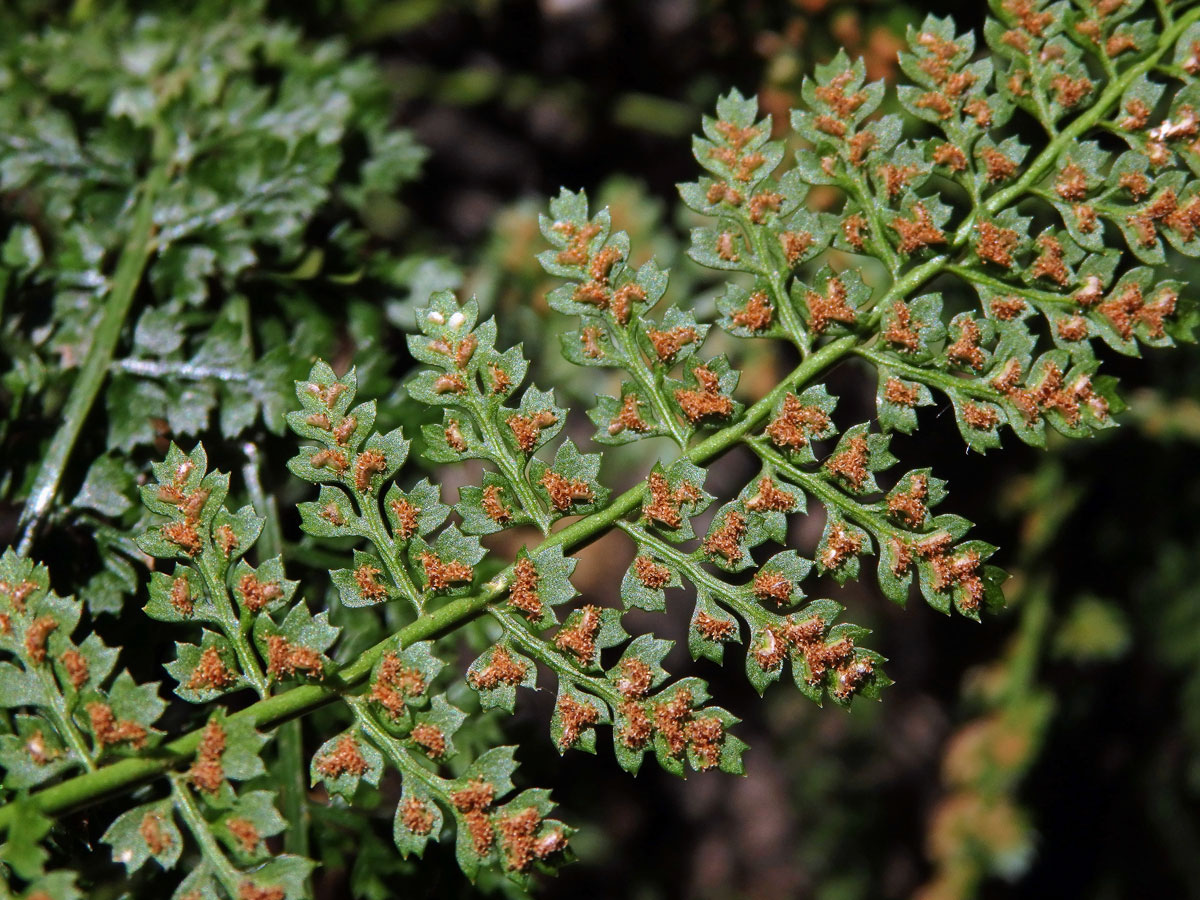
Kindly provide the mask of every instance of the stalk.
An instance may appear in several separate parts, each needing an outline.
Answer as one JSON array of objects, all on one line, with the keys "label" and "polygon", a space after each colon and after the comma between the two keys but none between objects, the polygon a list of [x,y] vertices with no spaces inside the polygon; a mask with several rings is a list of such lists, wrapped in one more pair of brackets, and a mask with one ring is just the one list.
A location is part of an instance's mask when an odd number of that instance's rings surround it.
[{"label": "stalk", "polygon": [[[142,185],[128,236],[118,262],[100,321],[93,335],[90,347],[61,414],[62,422],[50,443],[37,474],[18,523],[20,534],[18,552],[23,556],[29,555],[36,531],[53,503],[76,443],[112,364],[118,341],[133,304],[133,300],[147,265],[157,248],[153,217],[156,201],[167,185],[171,172],[170,163],[162,161],[153,168]],[[160,131],[155,138],[157,159],[165,160],[165,138]]]}]

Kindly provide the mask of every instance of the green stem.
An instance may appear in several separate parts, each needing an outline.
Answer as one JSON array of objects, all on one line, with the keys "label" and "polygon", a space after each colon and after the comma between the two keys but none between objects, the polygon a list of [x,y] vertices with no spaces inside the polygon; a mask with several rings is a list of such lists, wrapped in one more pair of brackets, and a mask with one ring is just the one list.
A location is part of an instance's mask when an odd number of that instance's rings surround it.
[{"label": "green stem", "polygon": [[[307,802],[307,768],[304,763],[304,753],[302,723],[299,719],[283,723],[278,730],[276,741],[282,813],[289,826],[284,836],[285,851],[301,856],[308,856],[310,817]],[[260,475],[261,456],[254,442],[247,442],[242,445],[246,463],[243,468],[243,475],[251,501],[258,515],[266,521],[257,545],[265,557],[283,556],[283,541],[277,506],[273,496],[267,494],[262,485]]]},{"label": "green stem", "polygon": [[938,255],[910,269],[894,282],[891,287],[876,300],[864,307],[862,311],[871,313],[862,325],[868,331],[875,331],[890,302],[907,296],[931,278],[946,270],[949,264],[947,255]]},{"label": "green stem", "polygon": [[[428,613],[362,653],[354,662],[327,676],[322,684],[308,684],[265,698],[229,717],[268,731],[285,722],[342,698],[344,691],[364,681],[385,651],[437,637],[482,614],[505,591],[512,574],[511,567],[474,595],[458,598]],[[53,815],[89,804],[97,798],[128,790],[187,763],[198,747],[204,729],[197,729],[137,758],[129,758],[33,793],[31,799],[44,814]],[[693,446],[685,456],[700,465],[737,445],[746,434],[760,426],[787,391],[794,390],[849,354],[858,339],[850,335],[831,342],[809,356],[764,397],[748,409],[742,419]],[[573,550],[594,539],[642,502],[647,487],[643,481],[617,497],[604,509],[580,519],[548,537],[531,555],[554,545]],[[0,808],[0,834],[8,831],[17,816],[12,804]]]},{"label": "green stem", "polygon": [[[20,517],[18,527],[21,531],[18,552],[23,556],[28,556],[37,529],[55,499],[72,452],[110,368],[123,327],[128,317],[144,271],[156,248],[154,217],[155,202],[167,186],[171,168],[164,162],[154,166],[143,184],[127,237],[116,267],[110,290],[84,362],[72,386],[61,416],[62,422],[49,444]],[[156,156],[163,160],[166,154],[156,146]],[[163,140],[156,134],[156,145],[162,144]]]},{"label": "green stem", "polygon": [[1050,303],[1076,308],[1076,302],[1069,296],[1008,283],[968,266],[952,264],[946,267],[947,271],[957,275],[967,281],[1009,294],[1020,296],[1036,303]]},{"label": "green stem", "polygon": [[652,548],[657,556],[672,563],[683,571],[695,587],[706,589],[720,600],[721,604],[734,610],[747,621],[760,625],[778,624],[778,618],[746,597],[742,588],[725,583],[703,568],[697,560],[654,535],[636,523],[621,522],[618,526],[640,545]]},{"label": "green stem", "polygon": [[230,897],[238,897],[241,883],[246,880],[244,875],[231,864],[212,834],[210,825],[196,805],[189,788],[180,777],[172,777],[171,781],[174,804],[200,848],[202,857],[214,870],[216,876]]},{"label": "green stem", "polygon": [[1051,586],[1048,578],[1040,576],[1021,591],[1020,612],[1016,638],[1007,667],[1005,692],[1010,702],[1027,696],[1035,689],[1038,669],[1051,617]]},{"label": "green stem", "polygon": [[375,716],[361,697],[353,697],[346,700],[360,728],[391,761],[405,778],[410,777],[422,782],[429,791],[447,800],[451,783],[427,769],[413,758],[409,750],[378,724]]},{"label": "green stem", "polygon": [[967,394],[975,398],[1003,406],[1008,402],[1005,395],[977,379],[956,377],[950,374],[912,365],[873,349],[864,347],[855,349],[855,354],[868,360],[878,367],[883,367],[902,374],[911,379],[929,385],[935,386],[947,394],[955,392]]},{"label": "green stem", "polygon": [[827,509],[837,508],[847,517],[870,531],[880,543],[887,537],[906,533],[865,505],[844,494],[818,474],[806,472],[793,465],[759,439],[751,439],[746,442],[761,459],[781,472],[790,480],[819,499]]},{"label": "green stem", "polygon": [[807,356],[811,350],[812,338],[798,316],[787,290],[786,285],[777,268],[769,264],[768,250],[762,238],[763,228],[755,225],[744,215],[741,223],[744,231],[749,235],[754,247],[755,254],[763,268],[759,272],[766,277],[774,300],[773,306],[778,312],[784,328],[802,355]]},{"label": "green stem", "polygon": [[610,326],[610,336],[613,336],[625,352],[626,361],[631,365],[629,370],[650,400],[657,416],[669,430],[672,437],[680,447],[685,447],[688,435],[662,395],[660,382],[649,368],[627,328],[614,328]]},{"label": "green stem", "polygon": [[370,494],[364,494],[359,505],[368,527],[367,537],[375,546],[393,582],[413,605],[418,614],[422,613],[424,601],[422,595],[413,582],[403,559],[397,549],[385,526],[376,498]]},{"label": "green stem", "polygon": [[545,535],[553,521],[530,487],[525,476],[527,460],[517,460],[510,452],[493,418],[491,405],[475,396],[473,386],[468,399],[468,406],[485,439],[494,450],[493,455],[489,458],[500,470],[512,486],[525,512]]},{"label": "green stem", "polygon": [[48,710],[56,725],[58,732],[64,736],[88,772],[96,770],[96,764],[70,714],[55,678],[46,665],[35,667],[50,699],[51,704]]},{"label": "green stem", "polygon": [[522,650],[553,671],[560,681],[565,680],[604,699],[615,708],[621,701],[621,695],[610,683],[601,678],[582,672],[555,648],[532,634],[516,616],[501,607],[491,607],[488,613],[501,624],[507,637]]},{"label": "green stem", "polygon": [[223,631],[233,647],[240,667],[260,697],[266,697],[268,693],[268,683],[248,638],[251,614],[247,609],[239,619],[223,579],[213,572],[202,556],[196,567],[199,571],[212,602]]},{"label": "green stem", "polygon": [[851,172],[849,186],[843,185],[859,205],[868,218],[873,238],[872,242],[885,258],[884,262],[894,279],[898,276],[900,262],[896,250],[887,239],[882,220],[878,214],[876,206],[871,197],[857,170]]}]

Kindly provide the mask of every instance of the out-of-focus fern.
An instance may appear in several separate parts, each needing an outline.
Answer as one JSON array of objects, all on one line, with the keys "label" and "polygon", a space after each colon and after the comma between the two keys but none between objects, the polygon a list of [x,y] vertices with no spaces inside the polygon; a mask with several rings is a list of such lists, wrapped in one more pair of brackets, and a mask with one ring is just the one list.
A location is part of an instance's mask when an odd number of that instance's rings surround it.
[{"label": "out-of-focus fern", "polygon": [[[935,509],[947,487],[924,466],[891,477],[890,431],[914,432],[924,408],[948,400],[966,446],[980,452],[1000,446],[1003,428],[1038,446],[1050,428],[1074,438],[1111,426],[1120,405],[1093,344],[1127,354],[1190,337],[1192,307],[1159,268],[1168,251],[1200,256],[1194,73],[1200,72],[1200,8],[1161,7],[1158,22],[1133,16],[1136,7],[1002,0],[986,30],[990,54],[936,17],[909,33],[898,113],[880,114],[886,91],[844,54],[817,70],[790,122],[801,144],[791,161],[752,98],[724,96],[693,146],[704,176],[680,188],[685,203],[710,221],[692,232],[692,259],[730,277],[711,317],[681,299],[663,305],[669,275],[652,260],[632,265],[629,239],[582,195],[563,190],[541,221],[552,309],[573,320],[560,345],[569,362],[618,372],[619,382],[588,409],[596,453],[563,436],[570,414],[553,392],[528,383],[525,348],[498,346],[496,322],[447,291],[412,304],[410,399],[442,413],[419,432],[424,461],[481,473],[450,502],[433,482],[405,473],[412,446],[400,429],[376,429],[376,404],[357,401],[358,375],[319,361],[295,384],[300,406],[286,420],[305,444],[287,468],[318,489],[298,509],[312,555],[329,560],[338,612],[379,607],[387,635],[371,647],[339,650],[339,631],[295,593],[280,557],[242,561],[271,515],[224,508],[228,476],[208,472],[205,451],[171,448],[142,494],[151,514],[137,546],[174,567],[154,572],[147,612],[187,631],[168,670],[181,700],[204,705],[204,724],[145,753],[162,706],[152,690],[121,675],[100,691],[116,657],[87,636],[71,648],[79,608],[46,592],[46,571],[10,551],[1,592],[8,707],[18,710],[4,742],[14,799],[0,810],[12,879],[34,891],[69,874],[45,872],[47,817],[144,784],[155,785],[113,824],[106,839],[131,872],[152,857],[167,868],[195,854],[178,896],[299,897],[311,864],[262,842],[280,825],[267,787],[234,789],[229,780],[261,779],[261,735],[321,706],[331,727],[311,750],[310,783],[369,815],[385,811],[404,857],[454,833],[458,863],[470,879],[490,868],[520,885],[569,858],[571,828],[551,818],[549,793],[530,788],[509,799],[517,747],[500,746],[460,759],[453,738],[468,716],[447,694],[506,710],[548,673],[558,692],[548,731],[556,749],[598,752],[600,729],[608,729],[618,765],[635,772],[650,754],[666,771],[740,770],[744,744],[700,677],[671,678],[662,666],[672,642],[626,629],[625,610],[662,611],[671,589],[685,588],[691,605],[689,652],[719,664],[737,644],[749,682],[761,693],[789,667],[796,687],[814,701],[852,707],[890,684],[865,629],[842,621],[841,604],[805,595],[812,572],[845,583],[873,567],[881,593],[902,605],[915,590],[935,609],[976,619],[1002,602],[993,546],[967,537],[969,522]],[[148,140],[149,173],[133,172],[111,246],[121,253],[89,355],[108,368],[136,287],[155,289],[154,269],[175,247],[235,248],[248,221],[269,221],[267,247],[292,244],[319,197],[301,191],[272,206],[269,185],[196,188],[178,157],[181,145],[175,106],[206,83],[149,41],[127,80],[92,91],[82,75],[72,86],[106,124]],[[235,79],[216,94],[281,127],[317,116],[310,133],[251,158],[253,172],[322,163],[324,120],[281,79],[269,100]],[[632,563],[612,580],[624,609],[574,599],[572,551],[613,530],[628,538]],[[739,341],[773,340],[795,358],[793,370],[759,396],[740,393],[737,355],[705,350],[713,328]],[[851,358],[878,370],[877,421],[842,422],[825,376]],[[444,669],[430,641],[487,615],[487,649],[462,672]],[[599,450],[646,440],[660,458],[620,494]],[[706,465],[735,448],[758,460],[753,476],[716,496]],[[86,361],[64,414],[67,453],[100,386]],[[825,510],[825,528],[809,559],[789,544],[789,521],[813,504]],[[64,470],[51,456],[32,486],[26,520],[40,520]],[[157,202],[195,189],[206,199],[190,216]],[[521,550],[501,559],[480,538],[504,530]],[[63,280],[66,261],[47,258],[22,277]],[[888,278],[873,286],[846,260],[872,258]],[[83,183],[63,200],[73,222],[93,195]],[[219,252],[204,272],[219,280],[242,272],[238,252],[228,273]],[[279,794],[300,811],[312,802],[279,778]],[[283,38],[265,30],[253,50],[269,59]],[[99,654],[78,684],[70,652]],[[810,209],[811,187],[832,190],[839,202]],[[36,246],[33,226],[12,230],[11,246]],[[1021,143],[1017,123],[1045,132],[1035,147]],[[162,303],[184,302],[174,281]]]},{"label": "out-of-focus fern", "polygon": [[[364,292],[408,278],[398,261],[369,250],[360,218],[371,198],[388,195],[416,174],[424,154],[407,132],[389,128],[387,94],[378,72],[364,60],[350,60],[337,44],[311,46],[292,29],[264,21],[256,3],[133,18],[119,7],[95,14],[80,28],[51,29],[23,38],[15,22],[0,47],[1,115],[6,125],[0,147],[0,179],[9,219],[2,259],[7,286],[1,342],[10,363],[3,377],[4,407],[0,435],[10,467],[1,488],[11,499],[28,498],[22,511],[20,545],[27,553],[48,515],[64,509],[66,525],[125,513],[135,468],[124,461],[171,437],[192,438],[210,429],[231,440],[283,429],[291,378],[304,374],[304,354],[331,353],[344,318],[323,311],[317,297],[331,284],[355,284]],[[137,583],[117,551],[128,551],[93,523],[113,552],[107,575],[88,592],[91,609],[113,611]],[[378,338],[380,313],[358,302],[349,324],[368,349]],[[106,504],[86,491],[66,506],[61,489],[80,482],[103,485]],[[106,436],[98,441],[82,426],[102,398]],[[388,358],[376,351],[363,357],[364,371],[381,372]],[[81,440],[94,465],[86,481],[76,447]],[[22,449],[32,438],[44,447],[39,455]]]}]

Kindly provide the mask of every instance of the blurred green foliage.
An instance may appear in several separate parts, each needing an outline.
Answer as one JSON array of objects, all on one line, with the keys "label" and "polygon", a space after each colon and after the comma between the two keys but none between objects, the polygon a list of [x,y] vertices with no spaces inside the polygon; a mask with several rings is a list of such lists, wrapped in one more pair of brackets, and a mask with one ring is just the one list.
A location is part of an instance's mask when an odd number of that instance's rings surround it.
[{"label": "blurred green foliage", "polygon": [[[633,157],[681,160],[659,137],[684,135],[724,84],[758,88],[769,110],[793,103],[802,74],[843,44],[867,56],[870,78],[891,76],[902,27],[924,15],[924,4],[702,4],[680,30],[652,32],[649,56],[681,58],[658,91],[631,74],[597,86],[598,53],[547,61],[513,39],[505,18],[541,17],[504,3],[356,2],[264,6],[77,3],[70,7],[20,0],[1,8],[0,263],[0,536],[17,539],[17,510],[31,488],[109,295],[142,175],[154,165],[178,166],[155,205],[160,241],[106,374],[111,387],[89,416],[37,541],[63,591],[78,590],[94,615],[117,610],[137,593],[142,561],[126,534],[141,530],[134,486],[171,437],[201,438],[236,471],[235,492],[250,497],[242,441],[271,442],[291,387],[315,355],[357,363],[362,391],[381,398],[380,422],[415,427],[425,415],[407,407],[395,386],[408,363],[398,337],[434,289],[463,287],[499,317],[505,342],[555,343],[564,324],[543,303],[549,283],[535,263],[537,201],[515,195],[552,192],[574,165],[584,181],[615,166],[640,174]],[[618,826],[594,843],[549,895],[604,889],[611,896],[757,896],[770,891],[825,898],[927,897],[1136,896],[1157,892],[1200,897],[1200,548],[1193,526],[1200,490],[1194,463],[1200,432],[1200,357],[1192,349],[1133,378],[1128,427],[1082,450],[1053,442],[1045,461],[1021,453],[989,465],[981,484],[953,477],[962,509],[1008,537],[1004,558],[1017,561],[1009,617],[972,632],[954,628],[960,650],[901,673],[892,706],[836,724],[787,695],[772,696],[749,730],[776,744],[777,768],[751,774],[780,788],[782,801],[733,785],[694,802],[652,773],[636,782],[648,812],[619,802],[629,781],[587,761],[565,761],[555,788],[580,824],[591,815]],[[344,810],[315,804],[314,853],[333,874],[320,886],[331,896],[390,897],[402,889],[445,897],[459,890],[452,858],[435,852],[420,866],[396,859],[384,822],[365,828]],[[715,305],[711,279],[680,254],[688,221],[664,221],[665,201],[676,173],[588,184],[641,251],[672,267],[671,290]],[[456,171],[454,190],[486,199],[482,216],[407,188],[425,153],[396,120],[424,119],[434,149],[519,122],[517,144],[499,155],[515,170],[534,160],[535,183]],[[610,31],[644,19],[603,3],[557,19],[543,3],[546,32],[571,28],[604,49]],[[372,613],[339,613],[347,659],[396,624]],[[596,392],[587,375],[548,356],[538,379],[577,401]],[[895,649],[941,644],[940,625],[927,616],[891,633]],[[299,566],[323,567],[320,550],[284,516],[284,544]],[[158,77],[159,93],[133,90],[139,72],[212,67],[212,81]],[[464,27],[488,57],[446,53],[445,22]],[[487,718],[465,740],[471,755],[500,739]],[[769,384],[781,368],[769,351],[743,374]],[[81,854],[98,829],[55,847],[61,856]],[[462,126],[444,135],[428,123],[448,109]],[[262,472],[269,493],[295,494],[278,473]],[[284,121],[264,116],[263,96],[293,110]],[[97,861],[90,873],[115,894],[119,879]],[[334,715],[317,714],[309,735],[334,733]],[[146,123],[165,109],[171,132],[158,139]],[[908,756],[880,747],[894,733],[907,736]],[[893,615],[850,591],[872,621]],[[871,404],[875,384],[857,380],[861,406]],[[1197,267],[1176,263],[1176,278],[1195,283]],[[490,643],[480,632],[465,638],[473,655]],[[530,122],[550,109],[552,127],[540,132]],[[649,846],[666,864],[638,863]],[[240,141],[270,148],[243,155]],[[163,640],[149,631],[126,642]]]}]

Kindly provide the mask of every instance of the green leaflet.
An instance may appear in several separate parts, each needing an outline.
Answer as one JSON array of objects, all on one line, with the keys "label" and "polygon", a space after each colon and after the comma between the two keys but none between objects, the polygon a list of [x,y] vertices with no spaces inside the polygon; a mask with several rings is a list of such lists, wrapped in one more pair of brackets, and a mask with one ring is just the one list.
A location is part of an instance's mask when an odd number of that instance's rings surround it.
[{"label": "green leaflet", "polygon": [[[414,369],[401,387],[412,415],[399,422],[382,352],[365,351],[362,369],[324,362],[331,343],[308,333],[288,355],[286,315],[310,302],[303,284],[355,282],[341,267],[362,246],[343,231],[312,247],[307,233],[329,202],[348,215],[412,175],[421,155],[404,133],[389,132],[368,78],[331,47],[310,59],[295,33],[217,22],[184,41],[177,20],[97,15],[100,57],[74,60],[51,33],[33,42],[1,105],[24,132],[0,152],[0,185],[47,196],[50,240],[24,222],[6,233],[0,260],[19,291],[46,284],[57,298],[44,345],[21,341],[7,388],[40,379],[67,395],[63,449],[9,484],[31,485],[24,543],[0,559],[0,694],[11,713],[0,736],[6,864],[21,891],[74,891],[69,873],[46,872],[51,813],[149,783],[104,832],[114,860],[136,879],[149,863],[185,870],[177,896],[304,896],[313,862],[264,841],[284,829],[274,787],[290,812],[321,807],[317,825],[388,818],[400,857],[448,839],[467,879],[492,870],[521,887],[572,858],[571,829],[556,819],[548,792],[515,784],[517,747],[498,744],[475,708],[513,711],[524,690],[555,687],[548,735],[557,750],[596,753],[635,773],[650,754],[666,772],[743,771],[736,716],[710,701],[707,681],[663,669],[673,643],[645,629],[642,615],[684,603],[692,660],[740,665],[758,694],[785,675],[810,700],[852,708],[891,684],[869,634],[817,589],[870,576],[897,605],[918,593],[933,609],[977,619],[1004,603],[995,547],[972,537],[965,518],[935,511],[948,489],[926,466],[895,476],[890,432],[909,434],[949,410],[968,449],[1001,448],[1009,431],[1035,447],[1108,429],[1122,407],[1101,358],[1190,339],[1195,314],[1183,284],[1162,274],[1175,255],[1200,256],[1200,195],[1192,53],[1200,10],[1163,23],[1038,3],[1002,5],[983,31],[990,53],[937,17],[910,30],[895,101],[843,52],[806,80],[788,123],[803,142],[791,155],[752,97],[725,95],[692,145],[703,175],[679,193],[698,216],[689,255],[729,280],[709,303],[664,304],[669,274],[653,260],[635,264],[631,239],[581,192],[561,191],[541,219],[550,310],[574,320],[560,347],[567,363],[616,371],[586,410],[596,448],[583,446],[584,413],[530,382],[526,347],[498,347],[498,328],[437,264],[393,265],[389,283],[410,289],[385,315],[405,322]],[[138,587],[139,552],[154,561],[144,612],[181,636],[165,667],[178,700],[169,713],[156,683],[139,684],[94,634],[80,602],[51,592],[49,574],[27,558],[102,382],[109,428],[64,516],[87,524],[108,555],[86,613],[117,612]],[[211,472],[203,445],[171,446],[144,480],[132,452],[155,440],[154,418],[179,437],[208,432],[214,414],[224,439],[287,427],[302,442],[285,467],[300,483],[301,542],[290,543],[259,480],[258,446],[242,446],[242,472]],[[573,552],[612,530],[624,549],[607,595],[576,597]],[[845,421],[828,370],[849,357],[874,368],[876,422]],[[764,392],[742,370],[763,340],[799,364]],[[243,279],[267,257],[264,279],[292,284],[300,297],[273,295],[263,323]],[[28,117],[47,85],[101,122],[86,134],[54,102]],[[204,149],[181,155],[180,134],[239,150],[228,172]],[[353,179],[334,190],[350,138],[371,150]],[[209,59],[217,69],[168,91],[162,79],[184,63],[199,73]],[[87,350],[79,378],[50,359],[67,346]],[[259,89],[250,58],[279,73],[278,97]],[[383,320],[359,310],[354,326],[364,347]],[[116,65],[114,37],[126,30],[137,65]],[[630,477],[609,461],[644,448],[644,466]],[[321,714],[267,744],[284,719],[325,707]],[[798,520],[823,513],[820,536],[801,545]],[[734,449],[741,462],[710,473],[709,463]],[[189,730],[172,741],[155,728],[161,721]],[[106,224],[82,230],[81,207]],[[293,380],[299,408],[280,398]]]}]

